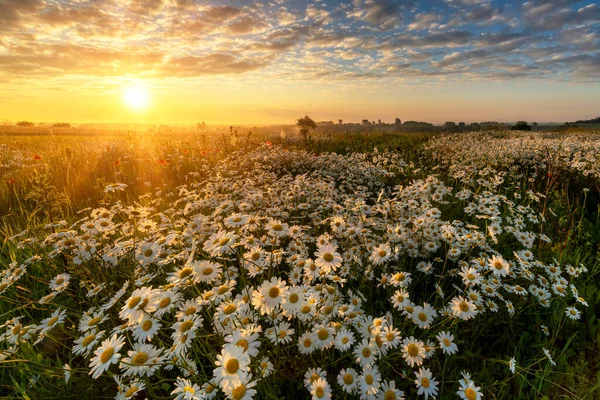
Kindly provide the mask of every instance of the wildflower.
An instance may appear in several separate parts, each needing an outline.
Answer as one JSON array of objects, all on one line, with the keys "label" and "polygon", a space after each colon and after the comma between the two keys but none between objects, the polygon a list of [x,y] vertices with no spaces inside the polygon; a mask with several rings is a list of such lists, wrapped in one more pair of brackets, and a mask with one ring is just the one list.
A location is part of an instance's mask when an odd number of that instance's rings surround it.
[{"label": "wildflower", "polygon": [[358,383],[358,375],[355,370],[351,368],[341,370],[337,377],[337,381],[343,390],[348,393],[352,393],[357,387]]},{"label": "wildflower", "polygon": [[442,331],[435,337],[439,340],[440,346],[444,354],[452,354],[457,353],[458,349],[457,345],[453,342],[454,336],[447,332]]},{"label": "wildflower", "polygon": [[420,366],[425,358],[425,347],[423,341],[417,340],[412,336],[409,338],[405,338],[402,342],[402,355],[406,362],[412,367],[415,365]]},{"label": "wildflower", "polygon": [[90,370],[89,374],[96,380],[105,371],[109,368],[111,364],[116,364],[119,360],[121,356],[119,353],[124,344],[124,340],[120,337],[119,338],[115,333],[110,339],[104,340],[99,348],[94,351],[94,356],[90,363]]},{"label": "wildflower", "polygon": [[171,392],[172,396],[176,394],[175,400],[200,400],[204,398],[201,394],[201,389],[198,385],[193,383],[189,380],[178,377],[175,383],[176,388]]},{"label": "wildflower", "polygon": [[471,301],[466,299],[461,296],[459,296],[452,299],[450,307],[453,314],[457,317],[463,320],[467,320],[473,318],[477,313],[477,309],[475,304]]},{"label": "wildflower", "polygon": [[420,368],[418,372],[415,372],[416,378],[415,383],[418,390],[417,395],[425,395],[426,400],[429,396],[436,397],[438,392],[438,387],[437,389],[438,382],[433,378],[430,370],[426,368]]},{"label": "wildflower", "polygon": [[134,345],[133,350],[127,351],[128,357],[121,358],[121,363],[120,365],[121,369],[125,371],[122,375],[126,376],[130,375],[141,376],[152,376],[159,367],[163,359],[161,356],[162,351],[149,344],[139,344]]},{"label": "wildflower", "polygon": [[469,374],[465,372],[461,372],[463,379],[459,380],[460,389],[456,392],[460,397],[461,399],[466,400],[480,400],[483,396],[481,392],[481,388],[476,386],[470,378]]},{"label": "wildflower", "polygon": [[364,366],[361,374],[358,378],[358,386],[360,390],[361,397],[372,396],[377,394],[380,388],[381,384],[381,376],[377,367],[375,366],[366,365]]},{"label": "wildflower", "polygon": [[314,262],[317,267],[319,267],[322,273],[327,274],[331,271],[336,271],[340,267],[342,263],[342,259],[341,255],[337,252],[335,247],[331,245],[324,245],[319,247],[315,255],[315,260]]},{"label": "wildflower", "polygon": [[326,380],[322,378],[318,378],[318,379],[311,383],[310,389],[310,393],[312,397],[312,400],[331,399],[331,389],[329,385]]},{"label": "wildflower", "polygon": [[493,258],[488,259],[488,264],[491,270],[495,276],[499,276],[503,277],[508,275],[509,271],[509,263],[500,256],[495,256],[491,257]]},{"label": "wildflower", "polygon": [[242,381],[242,373],[247,372],[250,362],[250,357],[241,347],[234,344],[225,344],[220,354],[218,354],[215,363],[217,367],[214,371],[215,380],[223,387],[237,387]]},{"label": "wildflower", "polygon": [[571,319],[573,320],[577,320],[580,319],[580,313],[578,309],[574,307],[567,307],[565,311],[566,316]]}]

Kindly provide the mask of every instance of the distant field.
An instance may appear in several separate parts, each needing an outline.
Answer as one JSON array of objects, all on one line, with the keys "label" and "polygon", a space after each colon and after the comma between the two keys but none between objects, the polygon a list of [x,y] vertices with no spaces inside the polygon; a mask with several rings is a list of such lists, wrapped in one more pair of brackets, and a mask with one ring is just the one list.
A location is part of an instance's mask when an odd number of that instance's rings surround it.
[{"label": "distant field", "polygon": [[245,129],[226,131],[126,132],[0,130],[0,395],[7,398],[178,398],[281,399],[288,398],[383,399],[429,397],[474,399],[539,398],[600,399],[600,197],[600,133],[465,132],[453,134],[374,132],[319,132],[304,142],[292,130]]}]

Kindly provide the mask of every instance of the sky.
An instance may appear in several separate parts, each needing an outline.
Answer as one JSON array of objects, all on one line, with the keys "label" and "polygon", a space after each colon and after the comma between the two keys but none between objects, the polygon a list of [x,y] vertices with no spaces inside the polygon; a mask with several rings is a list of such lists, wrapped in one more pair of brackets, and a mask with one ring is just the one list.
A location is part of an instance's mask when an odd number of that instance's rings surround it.
[{"label": "sky", "polygon": [[[447,121],[569,121],[600,116],[600,3],[591,1],[537,0],[525,2],[485,0],[354,0],[350,1],[308,0],[285,1],[101,0],[0,0],[0,121],[181,123],[244,124],[290,123],[306,114],[317,120],[371,121],[418,120],[440,123]],[[132,91],[143,99],[126,101]]]}]

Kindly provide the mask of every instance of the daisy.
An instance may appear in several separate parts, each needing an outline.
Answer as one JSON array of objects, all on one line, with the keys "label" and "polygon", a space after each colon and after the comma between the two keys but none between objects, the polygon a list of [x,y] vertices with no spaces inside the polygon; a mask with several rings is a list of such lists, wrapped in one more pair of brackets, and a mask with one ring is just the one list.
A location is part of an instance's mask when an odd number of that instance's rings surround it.
[{"label": "daisy", "polygon": [[434,397],[437,396],[438,388],[437,389],[438,382],[433,378],[430,370],[426,368],[420,368],[418,372],[415,373],[417,379],[414,381],[416,385],[418,390],[417,395],[424,395],[426,400],[430,396]]},{"label": "daisy", "polygon": [[267,357],[263,357],[263,358],[259,363],[259,371],[262,377],[267,377],[273,372],[274,368],[274,367],[272,363]]},{"label": "daisy", "polygon": [[312,340],[313,336],[312,332],[308,331],[302,334],[298,339],[298,347],[301,354],[308,354],[312,353],[315,349],[315,343],[313,339]]},{"label": "daisy", "polygon": [[252,304],[255,309],[259,310],[261,314],[266,315],[271,313],[280,307],[282,303],[286,301],[285,299],[288,293],[288,287],[284,281],[274,277],[269,281],[264,281],[260,287],[252,293]]},{"label": "daisy", "polygon": [[49,284],[50,287],[53,291],[62,292],[67,288],[70,282],[70,276],[68,273],[64,273],[58,275],[51,280]]},{"label": "daisy", "polygon": [[258,355],[260,344],[259,337],[259,333],[244,330],[234,329],[231,334],[225,337],[225,343],[232,343],[240,347],[251,357],[255,357]]},{"label": "daisy", "polygon": [[119,360],[121,356],[119,353],[124,344],[124,340],[115,334],[110,339],[104,340],[99,348],[94,351],[94,356],[90,363],[90,370],[89,374],[96,380],[105,371],[109,368],[111,364],[116,364]]},{"label": "daisy", "polygon": [[476,305],[472,301],[468,300],[461,296],[459,296],[452,299],[450,306],[453,315],[463,320],[467,320],[472,318],[478,313]]},{"label": "daisy", "polygon": [[356,358],[356,362],[363,366],[370,365],[374,364],[379,354],[379,349],[377,345],[374,341],[369,342],[366,338],[354,349],[354,355]]},{"label": "daisy", "polygon": [[183,297],[180,292],[170,291],[165,291],[160,294],[159,299],[156,310],[154,313],[154,317],[160,318],[164,315],[168,313],[177,306]]},{"label": "daisy", "polygon": [[414,323],[422,329],[426,329],[430,327],[437,314],[436,310],[432,307],[425,303],[424,303],[423,307],[419,306],[415,306],[411,317]]},{"label": "daisy", "polygon": [[312,382],[309,390],[312,397],[312,400],[331,399],[331,389],[329,385],[326,380],[322,378],[319,378],[313,382]]},{"label": "daisy", "polygon": [[392,348],[396,348],[400,342],[401,338],[400,331],[392,326],[386,326],[382,332],[382,336],[385,341],[385,348],[387,349]]},{"label": "daisy", "polygon": [[243,374],[244,372],[248,372],[248,368],[250,363],[250,357],[243,349],[243,348],[234,344],[225,344],[219,355],[218,353],[215,363],[217,367],[213,372],[216,380],[223,388],[228,387],[237,387],[242,382]]},{"label": "daisy", "polygon": [[337,381],[343,390],[348,393],[352,393],[357,387],[358,383],[358,375],[356,371],[351,368],[341,370],[337,377]]},{"label": "daisy", "polygon": [[402,344],[402,355],[406,362],[412,367],[415,365],[420,366],[425,358],[426,349],[424,344],[422,341],[418,340],[411,336],[412,337],[403,339]]},{"label": "daisy", "polygon": [[75,355],[82,355],[87,356],[91,351],[96,344],[102,337],[105,331],[98,331],[94,329],[94,330],[88,332],[84,335],[75,340],[74,344],[72,351]]},{"label": "daisy", "polygon": [[400,290],[396,290],[390,300],[394,308],[398,309],[399,310],[403,310],[405,305],[410,301],[409,294],[403,289],[398,289]]},{"label": "daisy", "polygon": [[125,371],[122,375],[126,376],[132,375],[139,376],[152,376],[159,367],[163,360],[161,356],[162,351],[149,344],[141,344],[139,343],[134,345],[133,349],[127,352],[128,356],[121,359],[120,368]]},{"label": "daisy", "polygon": [[363,367],[362,374],[358,378],[358,385],[361,394],[361,398],[369,396],[373,396],[377,394],[380,388],[381,384],[380,382],[381,376],[378,370],[377,366],[370,366],[368,365]]},{"label": "daisy", "polygon": [[187,379],[183,379],[178,377],[175,383],[176,388],[170,393],[173,395],[177,395],[174,400],[200,400],[204,398],[201,394],[201,388],[196,384]]},{"label": "daisy", "polygon": [[317,267],[319,267],[322,273],[327,274],[331,271],[336,271],[342,264],[343,259],[334,246],[328,244],[320,246],[315,254],[315,260],[314,262]]},{"label": "daisy", "polygon": [[404,400],[404,392],[396,388],[394,381],[383,381],[381,385],[381,389],[377,395],[377,400]]},{"label": "daisy", "polygon": [[578,309],[574,307],[567,307],[565,311],[566,316],[571,319],[573,320],[577,320],[580,319],[580,313]]},{"label": "daisy", "polygon": [[156,311],[159,301],[159,295],[160,291],[149,287],[142,287],[133,291],[130,297],[119,313],[119,316],[123,319],[128,319],[130,323],[135,323],[140,322],[143,318],[145,313],[151,313]]},{"label": "daisy", "polygon": [[304,375],[304,380],[303,380],[305,388],[309,388],[312,383],[313,383],[320,378],[321,378],[326,381],[326,377],[327,373],[319,367],[315,368],[309,368]]},{"label": "daisy", "polygon": [[37,328],[40,330],[40,335],[44,335],[53,328],[57,325],[63,323],[66,316],[66,310],[59,308],[49,317],[41,321]]},{"label": "daisy", "polygon": [[282,306],[283,310],[283,314],[287,316],[296,316],[301,309],[303,303],[305,298],[304,287],[302,286],[291,286],[285,301]]},{"label": "daisy", "polygon": [[513,374],[515,373],[516,363],[516,361],[514,357],[512,357],[509,361],[508,365],[509,367],[510,372]]},{"label": "daisy", "polygon": [[495,276],[503,277],[509,275],[509,263],[500,256],[494,256],[487,260],[488,266]]},{"label": "daisy", "polygon": [[323,350],[328,348],[332,346],[334,342],[334,336],[335,330],[333,327],[325,325],[315,325],[312,331],[313,339],[316,348]]},{"label": "daisy", "polygon": [[378,265],[382,264],[391,258],[392,254],[391,247],[387,244],[380,244],[373,249],[372,253],[370,258],[373,264],[374,265]]},{"label": "daisy", "polygon": [[458,349],[457,345],[453,342],[454,336],[447,332],[442,331],[435,337],[438,339],[441,348],[444,354],[452,354],[457,353]]},{"label": "daisy", "polygon": [[257,381],[251,381],[251,375],[245,372],[241,375],[241,382],[237,385],[235,387],[231,386],[227,386],[223,388],[223,390],[228,399],[235,400],[251,400],[257,392],[253,387],[255,387]]},{"label": "daisy", "polygon": [[463,379],[459,380],[460,389],[456,392],[462,400],[480,400],[483,396],[481,392],[481,388],[476,386],[475,386],[474,382],[470,379],[470,375],[465,372],[461,372]]},{"label": "daisy", "polygon": [[354,333],[344,326],[340,331],[336,334],[334,344],[336,348],[341,351],[346,351],[352,347],[355,342],[355,338]]},{"label": "daisy", "polygon": [[145,316],[141,322],[134,326],[132,333],[136,341],[140,342],[151,341],[153,337],[160,329],[162,325],[158,320],[150,316]]},{"label": "daisy", "polygon": [[211,283],[217,279],[221,276],[222,269],[220,264],[210,261],[205,260],[201,261],[194,261],[192,265],[194,269],[197,281],[202,282]]}]

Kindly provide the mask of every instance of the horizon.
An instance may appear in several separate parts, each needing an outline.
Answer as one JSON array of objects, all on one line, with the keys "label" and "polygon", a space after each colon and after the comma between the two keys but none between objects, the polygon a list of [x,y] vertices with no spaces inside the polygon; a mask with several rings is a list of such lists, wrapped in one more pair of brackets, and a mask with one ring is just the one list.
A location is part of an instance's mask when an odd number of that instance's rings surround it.
[{"label": "horizon", "polygon": [[519,2],[509,1],[440,0],[428,2],[385,0],[252,2],[245,0],[223,2],[167,0],[117,2],[113,0],[84,1],[0,0],[3,10],[0,21],[0,120],[64,122],[75,124],[101,123],[186,125],[203,121],[210,125],[292,125],[294,120],[308,114],[316,121],[407,120],[426,121],[438,125],[445,122],[502,121],[573,121],[598,117],[600,106],[600,5],[592,1],[559,0]]}]

